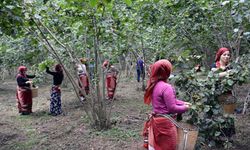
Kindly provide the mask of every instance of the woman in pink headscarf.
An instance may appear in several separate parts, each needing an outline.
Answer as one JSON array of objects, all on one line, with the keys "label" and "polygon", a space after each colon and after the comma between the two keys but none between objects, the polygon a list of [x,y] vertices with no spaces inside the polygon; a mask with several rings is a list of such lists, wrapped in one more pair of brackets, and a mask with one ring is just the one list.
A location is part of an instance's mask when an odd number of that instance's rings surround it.
[{"label": "woman in pink headscarf", "polygon": [[17,76],[16,75],[17,86],[18,84],[17,89],[16,95],[17,101],[17,106],[20,114],[23,115],[27,115],[31,113],[32,113],[32,98],[31,85],[32,81],[28,78],[33,78],[36,76],[34,75],[28,75],[26,74],[27,70],[28,69],[24,66],[20,66],[18,69],[19,72]]},{"label": "woman in pink headscarf", "polygon": [[229,67],[228,67],[230,59],[230,52],[228,48],[223,47],[221,48],[217,51],[215,59],[215,63],[212,66],[211,70],[215,72],[218,70],[219,70],[223,71],[218,74],[220,75],[218,76],[223,77],[229,74],[230,70],[231,71]]},{"label": "woman in pink headscarf", "polygon": [[144,138],[148,138],[148,143],[145,143],[143,147],[154,150],[175,150],[177,145],[177,131],[176,127],[170,120],[160,115],[167,115],[175,118],[176,114],[183,113],[188,110],[191,104],[180,100],[176,99],[175,91],[173,87],[166,81],[169,77],[172,70],[172,65],[167,59],[163,59],[154,63],[150,68],[151,70],[150,77],[148,81],[146,91],[144,97],[144,103],[149,105],[152,101],[153,113],[149,120],[145,123],[143,133]]}]

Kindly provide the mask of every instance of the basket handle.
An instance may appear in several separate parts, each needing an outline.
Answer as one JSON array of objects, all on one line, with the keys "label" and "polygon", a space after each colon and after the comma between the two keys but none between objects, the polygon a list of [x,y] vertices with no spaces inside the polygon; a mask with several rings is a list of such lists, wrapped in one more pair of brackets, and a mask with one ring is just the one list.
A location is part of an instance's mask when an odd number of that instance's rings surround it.
[{"label": "basket handle", "polygon": [[168,119],[177,127],[187,131],[194,131],[194,129],[191,129],[185,128],[182,126],[169,115],[165,114],[158,114],[156,115],[164,117]]}]

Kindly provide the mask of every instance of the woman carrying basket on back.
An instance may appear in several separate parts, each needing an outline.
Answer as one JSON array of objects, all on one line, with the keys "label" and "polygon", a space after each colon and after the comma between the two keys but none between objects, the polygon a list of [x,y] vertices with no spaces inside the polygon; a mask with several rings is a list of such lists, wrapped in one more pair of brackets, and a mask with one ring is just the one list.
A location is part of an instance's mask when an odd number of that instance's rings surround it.
[{"label": "woman carrying basket on back", "polygon": [[153,112],[148,121],[145,123],[143,133],[144,139],[148,137],[148,144],[144,142],[144,147],[149,149],[156,150],[175,150],[177,145],[177,129],[175,125],[170,120],[160,115],[167,115],[172,117],[175,119],[177,114],[183,113],[188,110],[191,104],[180,100],[176,99],[175,91],[173,87],[167,82],[167,78],[168,79],[172,70],[172,65],[167,59],[163,59],[156,62],[151,66],[151,70],[150,77],[148,81],[146,91],[144,97],[144,103],[149,105],[152,101]]}]

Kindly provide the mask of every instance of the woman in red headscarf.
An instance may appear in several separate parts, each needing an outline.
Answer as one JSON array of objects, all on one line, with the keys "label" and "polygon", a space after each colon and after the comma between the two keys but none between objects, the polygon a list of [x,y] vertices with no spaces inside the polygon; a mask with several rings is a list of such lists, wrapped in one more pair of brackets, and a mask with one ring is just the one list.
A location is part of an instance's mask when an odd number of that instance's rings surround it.
[{"label": "woman in red headscarf", "polygon": [[106,81],[107,95],[107,99],[112,100],[114,96],[115,88],[116,90],[117,80],[117,76],[119,72],[114,66],[110,64],[110,62],[106,60],[106,62],[105,60],[102,66],[104,70],[105,68],[106,74]]},{"label": "woman in red headscarf", "polygon": [[212,65],[211,70],[215,72],[218,70],[219,70],[223,71],[218,74],[220,75],[218,76],[223,77],[229,74],[230,70],[231,71],[229,67],[228,67],[230,59],[230,52],[228,48],[223,47],[219,49],[216,54],[215,63]]},{"label": "woman in red headscarf", "polygon": [[28,78],[33,78],[36,76],[34,75],[28,75],[26,74],[27,68],[24,66],[20,66],[18,69],[19,72],[17,76],[16,75],[17,86],[18,84],[17,89],[16,95],[17,99],[17,106],[20,114],[23,115],[27,115],[31,113],[32,113],[32,98],[31,85],[32,81]]},{"label": "woman in red headscarf", "polygon": [[[86,66],[87,59],[83,58],[80,59],[81,64],[77,64],[77,68],[79,79],[78,83],[81,89],[84,90],[86,95],[90,94],[89,93],[89,79],[87,71]],[[79,94],[82,102],[83,101],[85,100],[85,97],[83,93],[81,92],[83,91],[79,91]]]},{"label": "woman in red headscarf", "polygon": [[167,59],[163,59],[156,62],[150,67],[151,71],[149,80],[148,81],[146,91],[144,97],[144,103],[149,105],[152,101],[153,112],[151,116],[144,126],[143,135],[145,139],[144,147],[149,149],[156,150],[175,150],[177,145],[177,130],[175,125],[170,120],[160,115],[167,115],[171,117],[175,118],[176,114],[185,113],[183,112],[187,111],[191,104],[180,100],[176,99],[175,91],[173,87],[166,81],[169,77],[172,70],[172,65]]},{"label": "woman in red headscarf", "polygon": [[[215,63],[212,66],[211,70],[215,72],[219,71],[219,77],[222,78],[227,76],[230,72],[232,68],[229,67],[230,55],[230,50],[228,48],[222,47],[217,51],[215,59]],[[234,121],[230,123],[232,124],[227,125],[230,127],[226,128],[222,128],[223,135],[225,135],[227,137],[231,137],[236,133],[235,128]],[[227,91],[223,93],[227,95],[227,97],[233,98],[231,89]],[[225,103],[225,99],[221,100],[218,98],[220,102],[221,103]],[[223,94],[222,96],[224,97]]]},{"label": "woman in red headscarf", "polygon": [[50,109],[50,115],[55,116],[56,116],[62,113],[61,104],[61,89],[60,87],[62,83],[64,76],[62,66],[59,64],[58,63],[55,67],[55,71],[50,71],[48,66],[47,68],[46,66],[46,72],[51,75],[53,76],[53,84],[51,90]]}]

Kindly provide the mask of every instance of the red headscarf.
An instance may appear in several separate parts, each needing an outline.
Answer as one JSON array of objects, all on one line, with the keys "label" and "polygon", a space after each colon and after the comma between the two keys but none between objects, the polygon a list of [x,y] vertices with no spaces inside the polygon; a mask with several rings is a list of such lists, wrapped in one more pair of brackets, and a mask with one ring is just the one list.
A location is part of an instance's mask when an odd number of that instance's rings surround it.
[{"label": "red headscarf", "polygon": [[154,87],[158,81],[166,81],[169,77],[172,70],[172,65],[167,59],[163,59],[156,62],[152,65],[151,64],[150,70],[151,68],[150,78],[147,83],[147,86],[146,91],[144,95],[144,103],[149,105],[150,104],[152,99],[151,97]]},{"label": "red headscarf", "polygon": [[215,60],[217,69],[220,65],[219,60],[220,62],[220,58],[223,53],[227,51],[229,51],[229,49],[224,47],[221,48],[217,51]]},{"label": "red headscarf", "polygon": [[62,70],[62,66],[59,64],[58,63],[55,67],[55,71],[60,72],[64,71]]},{"label": "red headscarf", "polygon": [[23,71],[27,71],[27,67],[23,66],[19,66],[18,71],[22,74],[25,72]]},{"label": "red headscarf", "polygon": [[109,63],[109,61],[107,60],[105,60],[102,65],[103,69],[104,68],[108,67]]},{"label": "red headscarf", "polygon": [[27,71],[27,67],[23,66],[19,66],[18,68],[19,74],[20,75],[24,77],[26,77],[25,71]]}]

